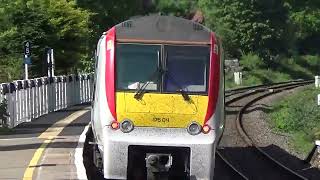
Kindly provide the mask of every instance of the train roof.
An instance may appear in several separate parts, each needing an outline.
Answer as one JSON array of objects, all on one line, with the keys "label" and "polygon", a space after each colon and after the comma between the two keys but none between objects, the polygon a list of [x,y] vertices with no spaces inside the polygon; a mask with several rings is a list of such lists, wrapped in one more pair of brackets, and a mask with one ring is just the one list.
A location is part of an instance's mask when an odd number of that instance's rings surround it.
[{"label": "train roof", "polygon": [[125,21],[115,26],[116,32],[117,41],[122,42],[141,42],[160,43],[173,42],[187,44],[210,44],[210,37],[211,31],[206,27],[196,22],[181,18],[172,16],[150,15],[151,16],[146,16],[132,19]]}]

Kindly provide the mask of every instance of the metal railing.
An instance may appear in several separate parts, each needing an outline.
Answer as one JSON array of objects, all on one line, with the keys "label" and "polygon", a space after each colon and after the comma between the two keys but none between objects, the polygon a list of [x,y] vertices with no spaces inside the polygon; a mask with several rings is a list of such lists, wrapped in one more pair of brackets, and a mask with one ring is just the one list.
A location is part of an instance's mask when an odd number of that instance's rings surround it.
[{"label": "metal railing", "polygon": [[44,77],[26,80],[19,80],[8,83],[2,83],[0,86],[0,103],[5,99],[7,100],[7,113],[9,114],[8,121],[8,126],[12,128],[24,122],[28,122],[45,114],[56,111],[75,105],[90,102],[92,98],[93,82],[94,75],[90,74],[86,74],[82,75],[57,76],[50,78]]}]

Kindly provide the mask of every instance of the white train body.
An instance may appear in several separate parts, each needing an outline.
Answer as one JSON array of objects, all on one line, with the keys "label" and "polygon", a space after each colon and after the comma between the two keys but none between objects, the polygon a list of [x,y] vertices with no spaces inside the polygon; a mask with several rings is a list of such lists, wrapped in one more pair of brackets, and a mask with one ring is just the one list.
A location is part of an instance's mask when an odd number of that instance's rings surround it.
[{"label": "white train body", "polygon": [[[173,179],[182,176],[188,179],[212,179],[214,174],[215,149],[224,127],[224,90],[223,67],[223,52],[220,42],[214,33],[201,25],[181,18],[162,16],[147,16],[123,22],[110,29],[100,38],[97,49],[94,99],[92,103],[92,125],[97,151],[99,155],[95,154],[95,161],[99,160],[103,163],[95,162],[107,179],[149,179],[156,176],[158,172],[167,173],[167,179]],[[165,161],[155,165],[155,160]]]}]

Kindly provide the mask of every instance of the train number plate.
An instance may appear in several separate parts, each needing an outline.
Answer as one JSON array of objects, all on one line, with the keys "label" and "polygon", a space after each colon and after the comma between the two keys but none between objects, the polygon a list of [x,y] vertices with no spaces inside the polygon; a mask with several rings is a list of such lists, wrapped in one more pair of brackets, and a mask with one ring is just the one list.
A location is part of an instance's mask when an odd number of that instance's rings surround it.
[{"label": "train number plate", "polygon": [[170,122],[170,118],[160,117],[155,117],[152,119],[154,122],[165,123],[169,123]]}]

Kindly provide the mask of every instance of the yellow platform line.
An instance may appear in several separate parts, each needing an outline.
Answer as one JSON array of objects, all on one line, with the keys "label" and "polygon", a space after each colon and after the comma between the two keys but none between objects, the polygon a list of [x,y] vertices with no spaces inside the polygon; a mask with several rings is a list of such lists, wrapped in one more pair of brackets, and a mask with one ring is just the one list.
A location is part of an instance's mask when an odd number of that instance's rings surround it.
[{"label": "yellow platform line", "polygon": [[36,166],[37,166],[40,159],[45,149],[48,145],[50,142],[51,144],[52,139],[48,139],[44,141],[41,145],[36,151],[33,156],[33,157],[30,162],[27,169],[25,171],[24,175],[23,180],[32,180],[33,174],[34,171]]},{"label": "yellow platform line", "polygon": [[74,120],[85,114],[89,110],[81,110],[76,112],[75,112],[63,119],[59,121],[54,124],[39,136],[37,137],[40,139],[45,139],[44,141],[34,154],[29,164],[24,173],[23,180],[32,180],[35,168],[37,167],[41,157],[43,153],[49,144],[60,134],[62,130]]}]

